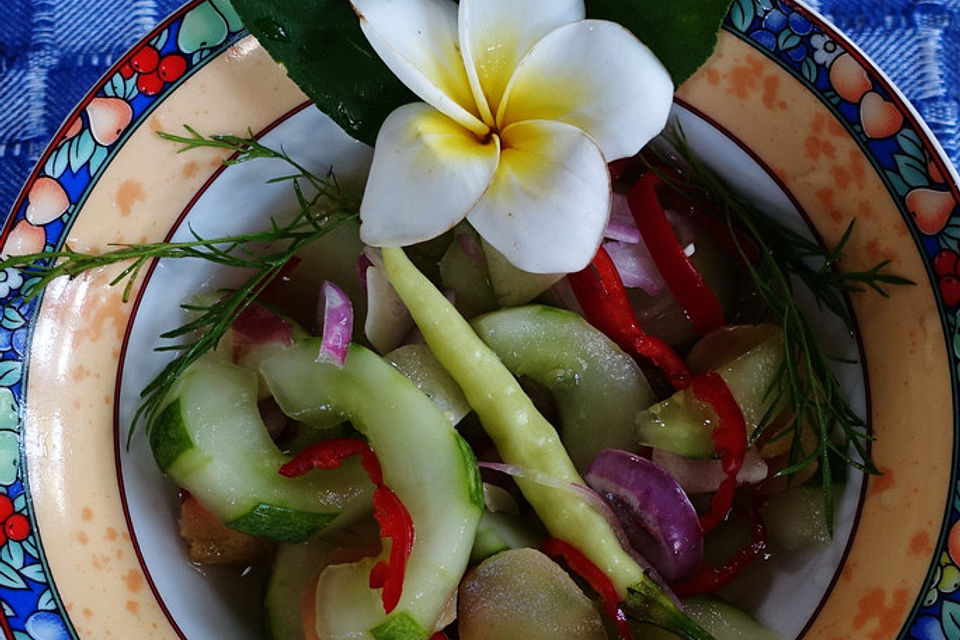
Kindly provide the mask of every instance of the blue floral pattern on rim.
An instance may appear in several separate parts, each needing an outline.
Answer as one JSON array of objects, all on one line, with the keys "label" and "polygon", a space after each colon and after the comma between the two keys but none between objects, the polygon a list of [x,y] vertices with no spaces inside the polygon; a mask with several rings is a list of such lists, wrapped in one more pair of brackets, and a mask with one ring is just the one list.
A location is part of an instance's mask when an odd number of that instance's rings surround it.
[{"label": "blue floral pattern on rim", "polygon": [[[238,16],[226,0],[194,0],[154,30],[152,34],[114,67],[104,81],[78,107],[49,148],[4,227],[3,244],[5,253],[13,246],[32,252],[61,250],[75,216],[114,153],[126,138],[182,81],[245,34]],[[20,428],[24,398],[24,361],[30,330],[39,302],[23,302],[22,298],[37,282],[16,269],[0,270],[0,629],[7,640],[58,640],[77,637],[51,579],[29,499],[29,482],[24,473]]]},{"label": "blue floral pattern on rim", "polygon": [[[929,270],[941,296],[944,325],[953,338],[954,368],[960,368],[960,220],[956,207],[960,195],[949,190],[946,168],[915,121],[884,82],[843,40],[802,8],[782,0],[735,0],[724,26],[790,71],[829,106],[859,141],[898,202],[928,260]],[[160,26],[120,62],[77,109],[51,145],[3,229],[3,245],[38,251],[60,250],[76,214],[115,151],[130,133],[181,81],[244,34],[239,20],[226,0],[194,0]],[[29,499],[29,483],[22,466],[21,426],[25,353],[37,302],[22,303],[21,295],[37,283],[14,268],[0,272],[0,626],[6,639],[43,640],[78,637],[58,597],[45,561]],[[946,533],[960,525],[960,488],[956,486],[926,590],[900,636],[926,640],[960,640],[960,553],[951,554]]]}]

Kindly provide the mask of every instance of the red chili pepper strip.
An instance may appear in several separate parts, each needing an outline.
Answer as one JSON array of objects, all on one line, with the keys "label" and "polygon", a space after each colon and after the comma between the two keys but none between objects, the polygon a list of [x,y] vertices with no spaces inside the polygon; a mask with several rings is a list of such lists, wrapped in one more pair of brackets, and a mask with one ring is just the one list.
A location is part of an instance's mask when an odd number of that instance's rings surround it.
[{"label": "red chili pepper strip", "polygon": [[439,631],[435,633],[435,634],[431,636],[429,640],[449,640],[448,636],[442,631]]},{"label": "red chili pepper strip", "polygon": [[394,609],[399,601],[402,593],[403,579],[408,558],[412,549],[414,537],[414,526],[409,513],[394,492],[384,485],[378,485],[373,494],[374,514],[380,526],[382,538],[391,538],[391,546],[388,560],[381,560],[371,569],[369,585],[372,589],[382,589],[382,599],[385,611],[388,613]]},{"label": "red chili pepper strip", "polygon": [[579,272],[569,274],[567,278],[573,292],[589,321],[628,353],[648,359],[662,369],[676,389],[682,389],[689,385],[691,374],[686,364],[668,345],[658,338],[648,335],[641,327],[632,309],[623,284],[615,265],[603,247],[600,247],[590,266]]},{"label": "red chili pepper strip", "polygon": [[700,516],[700,524],[705,533],[716,527],[724,518],[732,505],[736,486],[736,477],[743,464],[747,444],[746,424],[742,411],[722,377],[715,372],[709,372],[693,379],[691,389],[697,399],[710,405],[717,415],[718,420],[712,434],[716,452],[720,454],[722,467],[726,477],[712,498],[710,511]]},{"label": "red chili pepper strip", "polygon": [[628,190],[627,199],[633,217],[653,260],[677,302],[684,311],[699,334],[704,335],[711,330],[724,324],[723,310],[715,294],[705,282],[679,242],[664,212],[656,191],[662,182],[654,172],[648,172]]},{"label": "red chili pepper strip", "polygon": [[678,597],[685,597],[708,594],[713,592],[729,583],[766,549],[767,543],[767,531],[765,525],[760,516],[758,505],[753,505],[751,517],[752,523],[750,543],[731,557],[723,566],[716,568],[704,562],[692,577],[679,583],[672,584],[671,588]]},{"label": "red chili pepper strip", "polygon": [[625,612],[614,585],[604,572],[580,551],[575,547],[559,539],[551,538],[542,541],[541,548],[548,556],[555,558],[564,558],[570,569],[587,581],[591,587],[600,597],[602,605],[606,614],[617,626],[622,640],[632,640],[632,635],[629,629]]},{"label": "red chili pepper strip", "polygon": [[373,589],[382,588],[381,597],[385,611],[389,613],[396,607],[401,596],[406,564],[414,543],[415,533],[411,516],[396,494],[384,484],[381,467],[374,451],[369,445],[359,440],[348,438],[340,438],[320,442],[310,446],[280,468],[279,472],[286,477],[297,477],[315,468],[329,469],[340,467],[344,459],[359,455],[364,469],[376,487],[373,494],[374,515],[380,527],[381,538],[389,538],[391,542],[389,558],[379,562],[371,569],[369,586]]}]

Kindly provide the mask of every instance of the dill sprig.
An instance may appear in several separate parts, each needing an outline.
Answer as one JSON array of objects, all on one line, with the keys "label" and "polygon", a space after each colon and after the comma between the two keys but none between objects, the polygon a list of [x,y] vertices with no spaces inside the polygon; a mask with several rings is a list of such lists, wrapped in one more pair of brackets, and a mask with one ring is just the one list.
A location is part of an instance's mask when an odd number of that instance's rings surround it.
[{"label": "dill sprig", "polygon": [[25,275],[35,278],[35,285],[22,295],[27,300],[36,296],[53,280],[60,277],[74,278],[85,272],[110,265],[129,262],[110,282],[111,287],[124,282],[123,301],[129,300],[138,277],[155,259],[195,258],[230,267],[247,269],[253,272],[240,286],[223,292],[219,298],[208,304],[186,304],[181,306],[194,316],[186,323],[161,335],[161,339],[179,341],[158,347],[156,351],[171,351],[177,354],[140,392],[141,401],[128,432],[128,443],[141,420],[149,426],[172,386],[187,369],[202,356],[216,347],[220,339],[236,319],[277,276],[293,257],[311,243],[357,215],[358,200],[342,192],[332,172],[318,177],[282,151],[267,147],[252,136],[204,136],[186,125],[188,137],[159,132],[161,138],[182,145],[178,152],[201,148],[225,149],[234,153],[223,162],[230,165],[260,158],[280,159],[293,169],[292,173],[269,179],[268,183],[291,182],[300,208],[288,222],[280,222],[272,216],[265,230],[214,238],[203,238],[190,227],[191,241],[136,244],[112,244],[113,249],[98,254],[78,253],[66,246],[62,251],[13,256],[0,262],[0,268],[19,267]]},{"label": "dill sprig", "polygon": [[[843,394],[832,367],[839,359],[827,354],[816,335],[813,323],[795,296],[797,282],[802,283],[813,295],[817,304],[841,318],[850,330],[853,324],[844,293],[872,290],[887,298],[886,285],[908,285],[914,282],[888,272],[889,261],[883,261],[864,271],[845,271],[840,268],[846,246],[854,230],[854,220],[849,224],[834,247],[829,249],[787,227],[759,209],[732,188],[691,151],[680,128],[668,132],[666,138],[678,156],[682,166],[678,172],[658,170],[663,182],[686,197],[702,204],[726,223],[730,237],[759,297],[782,326],[784,341],[784,359],[767,393],[774,398],[770,410],[752,436],[754,443],[773,423],[774,414],[786,402],[793,419],[768,436],[772,439],[792,437],[788,464],[778,475],[789,476],[817,461],[820,466],[826,522],[831,533],[833,528],[834,499],[832,481],[833,466],[839,461],[868,474],[879,474],[869,455],[868,443],[873,438],[867,433],[865,421],[851,408]],[[804,445],[804,429],[815,435],[815,444],[808,450]]]}]

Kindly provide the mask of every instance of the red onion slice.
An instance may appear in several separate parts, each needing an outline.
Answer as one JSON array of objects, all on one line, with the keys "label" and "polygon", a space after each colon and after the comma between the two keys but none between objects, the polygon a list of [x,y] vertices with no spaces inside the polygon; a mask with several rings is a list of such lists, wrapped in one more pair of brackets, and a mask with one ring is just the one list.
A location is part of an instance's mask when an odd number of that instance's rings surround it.
[{"label": "red onion slice", "polygon": [[[347,349],[352,338],[353,310],[350,300],[340,287],[328,281],[324,281],[322,286],[322,340],[316,362],[331,362],[339,367],[343,367],[347,354]],[[318,315],[321,314],[320,304],[318,304]]]},{"label": "red onion slice", "polygon": [[366,253],[361,253],[357,260],[357,274],[362,289],[366,294],[367,290],[367,269],[373,265],[373,263]]},{"label": "red onion slice", "polygon": [[702,532],[696,511],[678,483],[665,471],[650,461],[626,451],[607,449],[597,455],[584,475],[586,482],[608,502],[621,521],[632,546],[657,569],[664,578],[671,583],[692,574],[700,564],[703,554]]},{"label": "red onion slice", "polygon": [[[652,461],[661,467],[674,478],[688,495],[715,492],[727,477],[722,468],[722,462],[718,459],[691,459],[669,451],[655,449],[651,457]],[[755,447],[748,447],[740,470],[737,474],[737,485],[755,484],[764,480],[768,474],[768,466]]]},{"label": "red onion slice", "polygon": [[641,242],[631,244],[609,240],[602,245],[615,265],[624,285],[629,288],[640,288],[653,297],[657,295],[665,288],[665,282],[653,261],[645,244]]},{"label": "red onion slice", "polygon": [[614,193],[612,197],[612,202],[611,215],[604,236],[609,239],[633,244],[640,242],[641,238],[640,232],[637,228],[630,212],[625,194],[618,193]]},{"label": "red onion slice", "polygon": [[234,362],[240,362],[247,354],[263,344],[275,342],[288,346],[293,343],[294,326],[289,320],[278,315],[257,304],[253,303],[244,309],[231,324],[233,349],[232,358]]}]

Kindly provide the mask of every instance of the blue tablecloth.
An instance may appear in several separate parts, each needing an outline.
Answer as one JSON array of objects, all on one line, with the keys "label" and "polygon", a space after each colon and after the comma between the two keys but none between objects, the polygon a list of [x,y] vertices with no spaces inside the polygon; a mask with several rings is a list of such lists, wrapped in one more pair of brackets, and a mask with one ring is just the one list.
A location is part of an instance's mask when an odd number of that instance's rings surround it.
[{"label": "blue tablecloth", "polygon": [[[0,11],[0,215],[6,214],[47,143],[74,105],[81,99],[109,65],[180,4],[180,0],[5,0]],[[808,0],[810,4],[831,19],[878,63],[916,106],[957,165],[960,153],[960,0]]]}]

